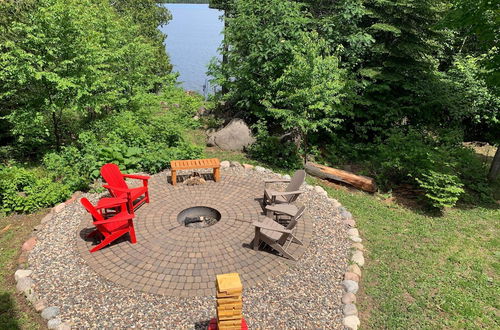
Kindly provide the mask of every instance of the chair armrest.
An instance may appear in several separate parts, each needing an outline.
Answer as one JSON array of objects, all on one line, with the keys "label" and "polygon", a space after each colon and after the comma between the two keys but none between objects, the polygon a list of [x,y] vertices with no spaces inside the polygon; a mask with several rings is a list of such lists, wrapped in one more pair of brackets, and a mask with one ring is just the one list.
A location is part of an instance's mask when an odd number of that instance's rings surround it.
[{"label": "chair armrest", "polygon": [[299,191],[284,192],[270,191],[271,196],[284,196],[300,194],[305,192],[306,191],[297,190]]},{"label": "chair armrest", "polygon": [[287,179],[265,179],[264,181],[265,185],[272,183],[287,183],[291,181]]},{"label": "chair armrest", "polygon": [[282,233],[292,234],[292,231],[285,228],[277,228],[269,226],[266,225],[266,224],[256,221],[252,223],[255,227],[262,229],[265,229]]},{"label": "chair armrest", "polygon": [[121,188],[108,185],[103,185],[104,188],[120,192],[124,192],[127,193],[131,192],[131,189],[125,188]]},{"label": "chair armrest", "polygon": [[127,214],[125,215],[117,215],[111,218],[100,221],[93,222],[94,225],[106,224],[108,223],[117,222],[121,222],[133,219],[134,217],[133,215]]},{"label": "chair armrest", "polygon": [[127,201],[126,199],[118,198],[112,198],[108,201],[106,201],[98,204],[95,208],[97,209],[110,208],[114,208],[114,207],[126,205]]},{"label": "chair armrest", "polygon": [[123,177],[126,178],[142,180],[148,180],[151,178],[148,176],[137,175],[127,174],[122,174]]}]

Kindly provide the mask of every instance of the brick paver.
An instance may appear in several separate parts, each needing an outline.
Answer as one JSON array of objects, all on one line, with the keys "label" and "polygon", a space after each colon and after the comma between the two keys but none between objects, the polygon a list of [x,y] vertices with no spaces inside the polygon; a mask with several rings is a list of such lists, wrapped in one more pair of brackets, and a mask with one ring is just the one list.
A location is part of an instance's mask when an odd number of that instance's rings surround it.
[{"label": "brick paver", "polygon": [[[129,288],[146,292],[172,296],[211,296],[215,295],[214,278],[216,274],[235,272],[240,273],[243,285],[247,288],[286,271],[294,263],[267,250],[254,251],[249,247],[255,233],[252,222],[264,216],[258,199],[262,197],[263,183],[250,180],[238,175],[224,173],[220,182],[207,181],[205,185],[193,186],[179,185],[174,187],[167,182],[167,173],[153,177],[150,183],[150,193],[151,203],[145,205],[138,210],[134,222],[137,239],[137,244],[130,244],[127,237],[95,253],[89,253],[92,243],[81,238],[81,232],[86,228],[92,229],[91,219],[87,218],[82,221],[77,237],[77,246],[83,258],[96,272],[110,281]],[[178,214],[185,209],[194,206],[207,206],[217,210],[222,214],[219,222],[207,228],[192,228],[181,226],[177,220]],[[312,225],[306,214],[298,224],[296,235],[305,245],[291,244],[289,249],[294,256],[300,257],[309,244],[312,234]]]}]

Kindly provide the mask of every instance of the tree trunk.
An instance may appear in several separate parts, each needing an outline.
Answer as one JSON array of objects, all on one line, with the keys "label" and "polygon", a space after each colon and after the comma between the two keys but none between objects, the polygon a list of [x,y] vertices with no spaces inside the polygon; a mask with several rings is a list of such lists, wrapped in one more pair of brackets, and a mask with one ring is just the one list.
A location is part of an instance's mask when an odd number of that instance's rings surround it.
[{"label": "tree trunk", "polygon": [[497,179],[500,173],[500,146],[499,146],[496,151],[494,158],[492,162],[488,176],[488,179],[492,181]]},{"label": "tree trunk", "polygon": [[61,142],[61,138],[59,129],[59,125],[56,113],[55,114],[55,110],[52,114],[53,126],[55,140],[56,146],[56,150],[58,151],[60,150]]}]

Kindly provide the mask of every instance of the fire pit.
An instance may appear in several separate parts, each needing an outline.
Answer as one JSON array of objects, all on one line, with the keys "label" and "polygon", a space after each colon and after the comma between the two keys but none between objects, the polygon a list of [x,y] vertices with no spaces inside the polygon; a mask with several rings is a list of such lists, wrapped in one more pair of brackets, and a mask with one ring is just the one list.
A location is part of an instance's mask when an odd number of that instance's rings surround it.
[{"label": "fire pit", "polygon": [[193,228],[205,228],[213,225],[217,223],[221,218],[221,214],[215,209],[208,207],[201,206],[197,206],[186,209],[179,213],[178,218],[178,222],[182,225]]}]

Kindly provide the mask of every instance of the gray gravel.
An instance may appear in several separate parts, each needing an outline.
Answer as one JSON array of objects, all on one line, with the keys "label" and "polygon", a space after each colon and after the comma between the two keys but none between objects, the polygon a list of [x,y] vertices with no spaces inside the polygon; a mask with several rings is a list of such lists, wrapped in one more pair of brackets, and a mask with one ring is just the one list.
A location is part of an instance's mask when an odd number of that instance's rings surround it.
[{"label": "gray gravel", "polygon": [[[215,297],[189,298],[177,298],[144,293],[121,287],[102,278],[86,265],[76,249],[79,222],[86,214],[78,202],[67,206],[46,223],[38,234],[39,241],[28,257],[36,292],[47,300],[47,306],[60,306],[59,319],[68,321],[76,328],[164,328],[181,329],[206,328],[209,319],[215,316]],[[287,273],[244,291],[244,315],[250,328],[275,329],[308,329],[317,328],[342,329],[342,297],[345,291],[341,285],[348,261],[350,243],[347,238],[347,226],[343,224],[339,213],[326,198],[313,191],[309,190],[299,198],[298,203],[306,205],[314,227],[313,239],[306,252],[296,264],[292,265]],[[274,174],[245,170],[238,166],[221,170],[223,175],[236,175],[261,180],[277,176]],[[86,194],[87,198],[95,201],[101,196]]]}]

